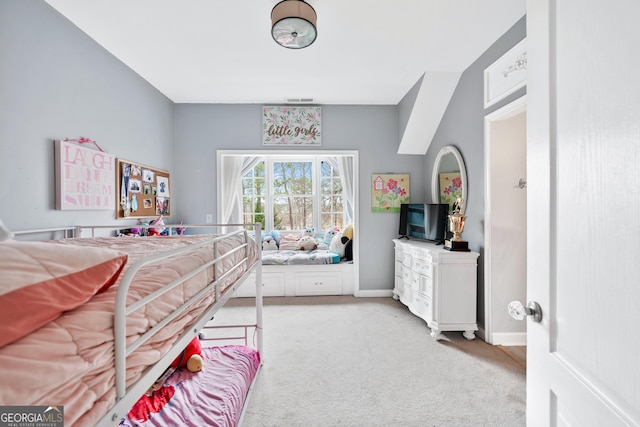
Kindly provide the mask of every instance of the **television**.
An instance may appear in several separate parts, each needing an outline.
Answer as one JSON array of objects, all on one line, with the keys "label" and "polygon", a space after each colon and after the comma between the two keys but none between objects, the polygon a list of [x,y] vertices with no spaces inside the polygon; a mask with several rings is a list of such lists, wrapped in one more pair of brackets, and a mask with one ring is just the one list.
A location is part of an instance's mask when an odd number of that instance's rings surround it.
[{"label": "television", "polygon": [[444,243],[447,232],[447,219],[449,211],[449,204],[436,204],[410,203],[410,204],[401,204],[399,233],[402,238],[414,238],[434,242],[438,244]]}]

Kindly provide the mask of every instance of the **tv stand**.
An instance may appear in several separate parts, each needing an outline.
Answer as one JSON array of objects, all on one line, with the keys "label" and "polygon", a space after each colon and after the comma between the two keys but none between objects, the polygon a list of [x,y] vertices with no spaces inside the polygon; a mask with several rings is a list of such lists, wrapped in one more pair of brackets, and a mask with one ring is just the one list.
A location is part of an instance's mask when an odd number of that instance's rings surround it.
[{"label": "tv stand", "polygon": [[451,252],[434,242],[420,241],[406,241],[394,238],[395,252],[395,276],[393,298],[402,302],[412,313],[425,321],[431,330],[431,337],[437,340],[441,338],[441,331],[463,331],[464,338],[471,340],[475,338],[475,333],[478,329],[476,317],[477,273],[478,252]]}]

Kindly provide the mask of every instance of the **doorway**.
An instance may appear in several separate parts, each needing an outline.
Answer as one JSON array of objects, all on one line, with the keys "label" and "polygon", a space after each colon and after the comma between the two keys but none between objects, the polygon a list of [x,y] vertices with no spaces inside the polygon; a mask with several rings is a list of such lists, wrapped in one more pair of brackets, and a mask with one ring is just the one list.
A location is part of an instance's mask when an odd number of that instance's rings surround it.
[{"label": "doorway", "polygon": [[485,341],[494,345],[511,346],[526,346],[526,322],[516,320],[510,317],[507,311],[508,303],[515,300],[526,301],[527,244],[526,223],[526,96],[523,96],[485,117],[485,233],[484,288],[485,313],[484,336]]}]

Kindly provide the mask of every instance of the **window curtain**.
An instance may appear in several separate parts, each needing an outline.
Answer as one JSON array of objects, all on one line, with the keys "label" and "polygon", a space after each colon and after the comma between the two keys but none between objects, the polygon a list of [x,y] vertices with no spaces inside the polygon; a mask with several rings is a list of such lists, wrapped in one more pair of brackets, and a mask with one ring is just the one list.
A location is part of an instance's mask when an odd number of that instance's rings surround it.
[{"label": "window curtain", "polygon": [[354,207],[353,169],[353,158],[350,156],[332,156],[326,158],[329,164],[340,173],[343,188],[344,204],[344,225],[353,224],[354,220]]},{"label": "window curtain", "polygon": [[243,222],[242,213],[242,187],[241,189],[242,176],[264,159],[260,156],[224,156],[222,164],[222,205],[221,209],[222,215],[222,223],[233,223],[237,224]]}]

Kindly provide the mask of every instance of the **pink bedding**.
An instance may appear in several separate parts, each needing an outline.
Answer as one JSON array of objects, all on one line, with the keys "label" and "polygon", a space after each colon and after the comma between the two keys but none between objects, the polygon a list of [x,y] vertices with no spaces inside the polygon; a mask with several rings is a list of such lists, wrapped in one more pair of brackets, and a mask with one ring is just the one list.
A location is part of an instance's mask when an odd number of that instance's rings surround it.
[{"label": "pink bedding", "polygon": [[229,427],[237,426],[248,391],[259,367],[260,357],[256,350],[243,346],[203,347],[204,364],[202,371],[195,373],[182,369],[175,372],[166,380],[162,388],[151,395],[143,397],[120,423],[120,427],[201,426]]},{"label": "pink bedding", "polygon": [[[65,425],[92,426],[105,414],[115,401],[113,335],[114,300],[122,274],[116,283],[105,291],[94,296],[86,303],[70,311],[65,312],[52,322],[0,349],[0,375],[3,385],[0,389],[0,405],[64,405]],[[127,386],[139,379],[144,368],[157,362],[181,333],[192,324],[205,308],[214,302],[215,296],[211,294],[191,307],[190,311],[165,328],[127,358]],[[209,268],[161,297],[151,306],[147,306],[130,315],[127,321],[127,342],[131,343],[148,329],[209,283],[213,277],[213,269]],[[134,280],[129,292],[128,303],[132,302],[211,259],[212,251],[203,247],[194,251],[143,267]],[[129,255],[129,262],[124,266],[123,275],[131,264],[146,255],[179,247],[214,236],[147,237],[143,238],[88,238],[66,239],[50,243],[54,249],[58,245],[74,245],[108,247]],[[220,242],[217,251],[223,253],[244,242],[244,236],[238,235]],[[240,252],[217,268],[222,271],[243,257]],[[243,272],[239,271],[226,280],[225,288],[234,283]],[[256,260],[255,245],[250,245],[250,260]],[[24,310],[30,310],[29,301],[24,300]]]}]

